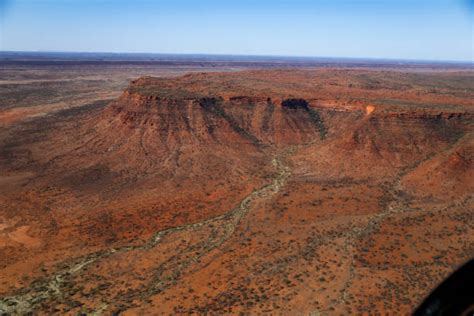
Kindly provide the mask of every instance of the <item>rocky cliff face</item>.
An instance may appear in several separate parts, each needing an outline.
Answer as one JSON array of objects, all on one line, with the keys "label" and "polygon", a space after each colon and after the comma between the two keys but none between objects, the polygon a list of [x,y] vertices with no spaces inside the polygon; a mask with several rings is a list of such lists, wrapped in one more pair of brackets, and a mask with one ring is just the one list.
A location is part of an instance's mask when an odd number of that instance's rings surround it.
[{"label": "rocky cliff face", "polygon": [[114,128],[127,127],[131,129],[142,129],[157,135],[153,142],[172,147],[187,144],[205,144],[216,143],[227,146],[231,146],[236,143],[240,144],[257,146],[298,144],[310,142],[324,137],[326,128],[317,110],[310,107],[286,107],[273,101],[271,97],[248,97],[244,96],[232,97],[226,99],[219,95],[184,98],[174,97],[145,96],[139,93],[126,91],[117,102],[110,105],[103,113],[102,119],[106,121]]},{"label": "rocky cliff face", "polygon": [[370,101],[364,102],[347,99],[327,101],[315,97],[299,98],[264,90],[253,89],[249,95],[242,95],[240,86],[228,84],[225,93],[215,89],[206,90],[210,84],[205,80],[199,84],[200,75],[191,75],[172,81],[146,77],[135,80],[117,101],[111,104],[104,110],[99,123],[105,129],[130,131],[140,130],[143,135],[148,135],[139,143],[156,151],[194,144],[208,145],[213,144],[228,147],[237,146],[257,151],[269,146],[281,147],[290,145],[331,144],[334,152],[342,151],[367,154],[366,160],[383,160],[394,167],[400,167],[430,154],[456,141],[472,128],[474,114],[467,109],[448,109],[442,110],[422,108],[417,110],[374,104]]}]

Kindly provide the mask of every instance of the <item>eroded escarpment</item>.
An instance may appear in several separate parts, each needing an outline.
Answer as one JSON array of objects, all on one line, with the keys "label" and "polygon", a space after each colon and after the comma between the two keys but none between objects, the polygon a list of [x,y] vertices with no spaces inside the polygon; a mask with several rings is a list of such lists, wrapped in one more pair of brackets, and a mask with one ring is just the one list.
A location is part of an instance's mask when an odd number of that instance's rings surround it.
[{"label": "eroded escarpment", "polygon": [[[183,141],[212,142],[226,143],[224,141],[282,146],[290,144],[302,144],[324,139],[328,134],[337,135],[353,131],[353,141],[357,143],[361,134],[386,134],[389,138],[392,131],[399,132],[410,125],[428,135],[425,139],[436,138],[459,137],[461,132],[467,130],[474,115],[470,108],[438,109],[437,104],[432,108],[411,109],[410,101],[405,109],[403,101],[398,101],[397,105],[378,104],[378,99],[364,101],[351,95],[335,100],[320,96],[318,92],[311,94],[301,93],[304,97],[296,97],[292,94],[256,87],[249,88],[238,81],[229,80],[227,84],[217,87],[212,86],[215,75],[200,74],[187,76],[174,80],[166,80],[147,77],[134,80],[116,104],[109,106],[110,113],[106,111],[104,116],[111,117],[119,115],[123,123],[154,126],[156,132],[175,134]],[[168,140],[174,136],[162,135],[162,140]],[[395,127],[386,133],[377,129],[390,128]],[[410,137],[406,135],[401,138],[392,137],[397,140],[405,140]],[[232,74],[219,79],[236,76]],[[446,134],[431,135],[431,132]],[[365,128],[374,130],[361,132]]]},{"label": "eroded escarpment", "polygon": [[175,142],[204,143],[219,143],[224,145],[235,143],[249,143],[255,145],[274,145],[278,146],[310,142],[318,138],[324,138],[327,129],[316,108],[289,108],[273,102],[271,97],[254,98],[250,97],[231,97],[226,99],[221,96],[207,96],[178,99],[161,98],[157,96],[147,96],[132,94],[126,92],[116,104],[112,104],[105,112],[104,117],[110,120],[118,119],[117,124],[122,123],[131,127],[136,127],[140,126],[151,130],[158,135],[158,139],[172,147]]},{"label": "eroded escarpment", "polygon": [[[454,74],[453,85],[445,75],[427,74],[421,77],[409,74],[335,70],[331,71],[256,71],[226,74],[194,74],[172,79],[144,77],[133,81],[121,96],[107,105],[43,118],[16,127],[3,139],[0,168],[7,177],[1,181],[1,310],[13,313],[119,313],[125,311],[132,314],[247,313],[347,314],[372,311],[409,313],[427,291],[473,253],[472,182],[473,111],[465,74]],[[434,79],[442,81],[435,92],[431,87]]]}]

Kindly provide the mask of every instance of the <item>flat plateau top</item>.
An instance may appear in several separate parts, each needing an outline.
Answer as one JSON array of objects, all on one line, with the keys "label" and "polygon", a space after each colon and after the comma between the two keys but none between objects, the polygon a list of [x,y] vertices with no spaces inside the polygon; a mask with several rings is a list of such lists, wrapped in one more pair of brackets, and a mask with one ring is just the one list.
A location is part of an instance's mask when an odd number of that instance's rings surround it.
[{"label": "flat plateau top", "polygon": [[158,98],[175,99],[191,99],[203,97],[216,96],[226,99],[250,97],[257,100],[295,98],[303,98],[314,102],[318,101],[343,105],[371,104],[396,108],[402,108],[406,110],[420,108],[438,110],[465,111],[472,111],[474,104],[474,72],[448,72],[444,73],[436,72],[411,73],[395,71],[329,69],[307,70],[296,70],[266,70],[206,73],[194,73],[171,79],[165,78],[143,77],[133,81],[126,91],[130,93],[137,93],[141,95]]}]

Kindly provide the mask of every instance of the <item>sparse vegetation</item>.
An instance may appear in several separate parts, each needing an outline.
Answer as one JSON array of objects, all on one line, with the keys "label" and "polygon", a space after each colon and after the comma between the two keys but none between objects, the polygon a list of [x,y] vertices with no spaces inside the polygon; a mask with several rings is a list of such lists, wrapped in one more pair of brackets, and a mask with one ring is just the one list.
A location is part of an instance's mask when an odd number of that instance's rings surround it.
[{"label": "sparse vegetation", "polygon": [[[143,77],[134,81],[120,99],[116,98],[131,70],[109,68],[103,79],[97,71],[80,67],[67,77],[67,82],[4,85],[5,99],[16,103],[0,112],[0,190],[2,242],[0,280],[2,291],[0,313],[80,314],[138,314],[158,310],[164,314],[326,314],[409,313],[434,286],[473,253],[472,164],[469,154],[472,150],[472,73],[421,73],[370,69],[266,70],[224,73],[197,73],[175,78]],[[151,67],[132,70],[135,77],[159,69]],[[28,80],[34,73],[19,71],[15,80]],[[72,108],[59,103],[75,100],[88,101]],[[75,83],[77,75],[102,78]],[[60,68],[50,74],[52,80],[62,80]],[[6,79],[17,72],[11,69],[2,69]],[[365,106],[372,104],[376,111],[368,113]],[[33,111],[18,117],[19,110]]]}]

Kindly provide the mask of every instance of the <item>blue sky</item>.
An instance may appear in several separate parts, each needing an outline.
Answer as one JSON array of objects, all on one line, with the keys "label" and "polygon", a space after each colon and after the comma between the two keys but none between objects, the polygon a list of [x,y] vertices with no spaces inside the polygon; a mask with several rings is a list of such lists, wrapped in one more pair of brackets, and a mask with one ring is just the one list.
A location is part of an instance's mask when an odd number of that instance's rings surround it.
[{"label": "blue sky", "polygon": [[349,57],[472,61],[474,48],[473,37],[474,0],[248,0],[137,0],[133,1],[115,0],[0,0],[0,50],[114,52],[188,53]]}]

